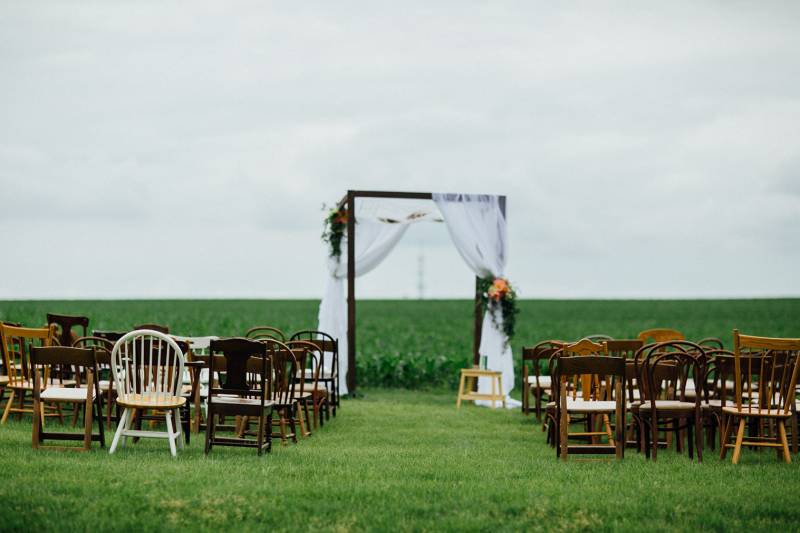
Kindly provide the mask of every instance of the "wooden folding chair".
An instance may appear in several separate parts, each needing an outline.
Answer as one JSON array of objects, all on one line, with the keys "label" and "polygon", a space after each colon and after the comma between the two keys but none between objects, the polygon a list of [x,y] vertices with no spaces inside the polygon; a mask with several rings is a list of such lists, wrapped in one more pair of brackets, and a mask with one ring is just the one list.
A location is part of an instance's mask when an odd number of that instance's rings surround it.
[{"label": "wooden folding chair", "polygon": [[[105,438],[100,406],[100,392],[97,380],[98,374],[95,353],[92,349],[65,347],[33,347],[30,352],[31,365],[34,379],[33,396],[34,400],[33,433],[33,449],[43,448],[86,451],[90,450],[92,441],[100,441],[101,447],[105,447]],[[83,406],[84,418],[84,430],[83,434],[59,432],[44,432],[42,427],[43,413],[43,402],[54,403],[69,403]],[[52,385],[43,388],[43,377],[53,365],[65,365],[74,368],[76,377],[85,376],[84,386],[70,387],[63,387]],[[83,440],[83,447],[46,446],[42,444],[46,439],[59,440]],[[92,434],[92,423],[97,420],[98,433]]]},{"label": "wooden folding chair", "polygon": [[[556,448],[558,457],[566,461],[570,454],[615,454],[617,459],[622,459],[624,455],[625,440],[623,431],[625,416],[625,359],[598,355],[562,356],[557,359],[556,372],[558,393],[557,412],[558,427]],[[601,431],[594,431],[590,423],[590,431],[573,433],[569,431],[572,414],[602,416],[605,429]],[[590,437],[591,441],[586,444],[574,445],[569,443],[569,437]],[[612,414],[615,418],[616,431],[612,434],[609,418]],[[571,384],[579,384],[581,398],[576,398],[578,391],[574,388],[569,390]],[[594,442],[600,436],[607,437],[607,443]],[[585,340],[580,343],[590,343]]]}]

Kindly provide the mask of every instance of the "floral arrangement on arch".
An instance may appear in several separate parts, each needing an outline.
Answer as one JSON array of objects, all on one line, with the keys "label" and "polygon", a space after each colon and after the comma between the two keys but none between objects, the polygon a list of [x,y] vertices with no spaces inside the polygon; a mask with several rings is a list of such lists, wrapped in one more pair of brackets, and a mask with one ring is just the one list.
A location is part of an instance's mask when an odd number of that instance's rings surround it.
[{"label": "floral arrangement on arch", "polygon": [[506,278],[482,278],[480,288],[483,304],[489,313],[495,326],[499,327],[499,317],[502,317],[502,329],[510,341],[514,337],[516,317],[519,311],[516,305],[517,294],[514,288]]},{"label": "floral arrangement on arch", "polygon": [[322,240],[328,244],[330,248],[330,256],[338,258],[341,256],[341,243],[346,230],[348,219],[348,212],[346,208],[342,207],[335,207],[329,210],[324,222],[324,228],[322,236]]}]

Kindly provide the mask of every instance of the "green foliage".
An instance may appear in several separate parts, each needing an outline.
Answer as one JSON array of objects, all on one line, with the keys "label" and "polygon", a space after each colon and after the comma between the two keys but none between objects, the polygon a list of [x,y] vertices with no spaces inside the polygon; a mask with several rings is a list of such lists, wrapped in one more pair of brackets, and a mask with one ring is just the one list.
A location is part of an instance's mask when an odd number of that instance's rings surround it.
[{"label": "green foliage", "polygon": [[330,251],[330,256],[338,258],[341,254],[341,244],[347,225],[348,211],[344,208],[336,208],[330,210],[324,221],[324,227],[322,237],[323,242],[329,243]]},{"label": "green foliage", "polygon": [[516,411],[492,410],[465,406],[456,411],[454,394],[367,389],[362,400],[345,400],[338,417],[319,432],[295,445],[275,446],[271,454],[259,458],[253,450],[217,447],[205,458],[201,439],[193,435],[190,446],[171,459],[166,442],[144,439],[110,456],[96,446],[89,454],[31,450],[31,418],[0,427],[0,469],[4,475],[0,521],[3,531],[216,531],[233,527],[241,531],[299,532],[374,531],[685,531],[793,531],[800,522],[800,510],[790,495],[800,492],[800,462],[779,464],[774,453],[745,450],[737,467],[709,452],[701,465],[673,451],[660,450],[657,463],[627,449],[625,459],[559,462],[536,423]]},{"label": "green foliage", "polygon": [[496,328],[498,325],[498,316],[502,317],[502,328],[509,341],[513,340],[516,328],[516,318],[519,311],[517,304],[517,294],[513,286],[505,280],[508,285],[508,292],[499,301],[491,298],[489,293],[494,282],[494,278],[480,278],[478,283],[481,295],[481,299],[484,311],[488,310],[491,314],[492,320]]},{"label": "green foliage", "polygon": [[[519,300],[520,316],[511,345],[518,367],[521,347],[547,339],[573,340],[597,332],[620,338],[632,338],[641,330],[653,327],[673,327],[695,340],[710,336],[721,338],[728,348],[732,348],[732,330],[737,327],[744,333],[772,336],[800,336],[800,299],[770,300],[619,301]],[[457,387],[458,369],[472,364],[473,302],[463,300],[392,301],[364,300],[358,302],[357,367],[359,385],[416,388]],[[88,315],[95,329],[124,329],[140,323],[155,322],[169,325],[174,333],[185,335],[242,335],[252,325],[272,325],[289,332],[317,326],[318,300],[220,300],[184,301],[0,301],[0,320],[12,320],[28,325],[42,325],[47,312]]]}]

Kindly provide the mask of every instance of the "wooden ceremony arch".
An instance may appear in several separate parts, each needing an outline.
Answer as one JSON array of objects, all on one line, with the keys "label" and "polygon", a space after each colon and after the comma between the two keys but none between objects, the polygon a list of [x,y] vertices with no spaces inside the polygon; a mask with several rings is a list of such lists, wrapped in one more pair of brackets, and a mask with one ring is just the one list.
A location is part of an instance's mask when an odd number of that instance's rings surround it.
[{"label": "wooden ceremony arch", "polygon": [[[353,393],[357,388],[355,359],[356,355],[356,311],[355,286],[355,198],[417,199],[422,200],[433,200],[433,193],[423,192],[375,191],[348,190],[346,195],[339,203],[339,207],[346,205],[348,213],[347,226],[347,313],[348,364],[347,383],[349,392]],[[480,290],[480,278],[476,276],[475,281],[474,311],[473,364],[479,364],[479,350],[481,339],[481,329],[483,320],[482,301]],[[506,218],[506,196],[499,196],[499,202],[502,215]]]}]

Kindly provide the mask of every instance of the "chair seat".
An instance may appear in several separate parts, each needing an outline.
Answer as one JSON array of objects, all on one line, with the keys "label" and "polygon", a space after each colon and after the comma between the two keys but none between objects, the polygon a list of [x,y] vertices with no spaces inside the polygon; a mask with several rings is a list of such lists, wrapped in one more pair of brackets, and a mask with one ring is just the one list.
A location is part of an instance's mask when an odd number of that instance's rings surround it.
[{"label": "chair seat", "polygon": [[743,406],[740,411],[735,405],[722,408],[722,412],[725,414],[739,416],[759,417],[780,418],[791,418],[792,412],[786,413],[781,409],[773,407],[769,411],[763,408],[759,411],[758,407],[753,407],[751,411],[747,406]]},{"label": "chair seat", "polygon": [[[695,409],[695,402],[687,402],[675,400],[656,400],[656,410],[670,410],[668,411],[681,410],[690,411]],[[651,410],[652,405],[648,400],[639,406],[639,411],[646,411]]]},{"label": "chair seat", "polygon": [[132,408],[164,409],[181,407],[185,404],[186,398],[178,396],[172,396],[165,394],[145,393],[143,394],[123,394],[118,397],[117,402],[120,406]]},{"label": "chair seat", "polygon": [[[539,388],[549,388],[551,385],[551,376],[539,376],[538,378]],[[530,384],[535,385],[536,383],[536,376],[528,376],[526,381]]]},{"label": "chair seat", "polygon": [[[569,398],[567,400],[567,412],[586,413],[591,413],[606,412],[611,413],[616,411],[616,401],[598,401],[576,400]],[[556,402],[549,402],[545,405],[545,409],[554,410],[556,406]]]},{"label": "chair seat", "polygon": [[100,380],[98,383],[100,390],[107,391],[112,388],[112,384],[110,380]]},{"label": "chair seat", "polygon": [[[333,375],[331,370],[327,369],[324,369],[319,372],[319,380],[329,380],[333,379]],[[304,375],[305,379],[313,379],[314,375],[311,369],[306,369]],[[303,372],[298,370],[296,373],[296,377],[299,378],[303,377]]]},{"label": "chair seat", "polygon": [[293,398],[297,400],[303,400],[311,398],[312,394],[312,392],[308,390],[306,390],[302,392],[302,393],[298,391],[294,391]]},{"label": "chair seat", "polygon": [[[50,401],[86,401],[88,396],[86,388],[49,387],[40,393],[41,400]],[[93,399],[95,396],[94,390],[90,391]]]},{"label": "chair seat", "polygon": [[8,383],[9,379],[8,376],[0,376],[0,385],[4,385]]},{"label": "chair seat", "polygon": [[[212,396],[211,403],[214,404],[236,405],[261,406],[261,400],[253,398],[244,398],[237,396],[228,395],[220,396]],[[270,407],[274,405],[273,400],[264,400],[264,407]]]},{"label": "chair seat", "polygon": [[[704,408],[718,408],[722,407],[722,400],[720,399],[711,399],[703,402],[701,406]],[[727,403],[729,404],[732,402],[728,401]]]},{"label": "chair seat", "polygon": [[606,412],[609,413],[616,411],[617,403],[616,401],[608,401],[572,400],[568,398],[567,403],[567,412],[588,413]]}]

